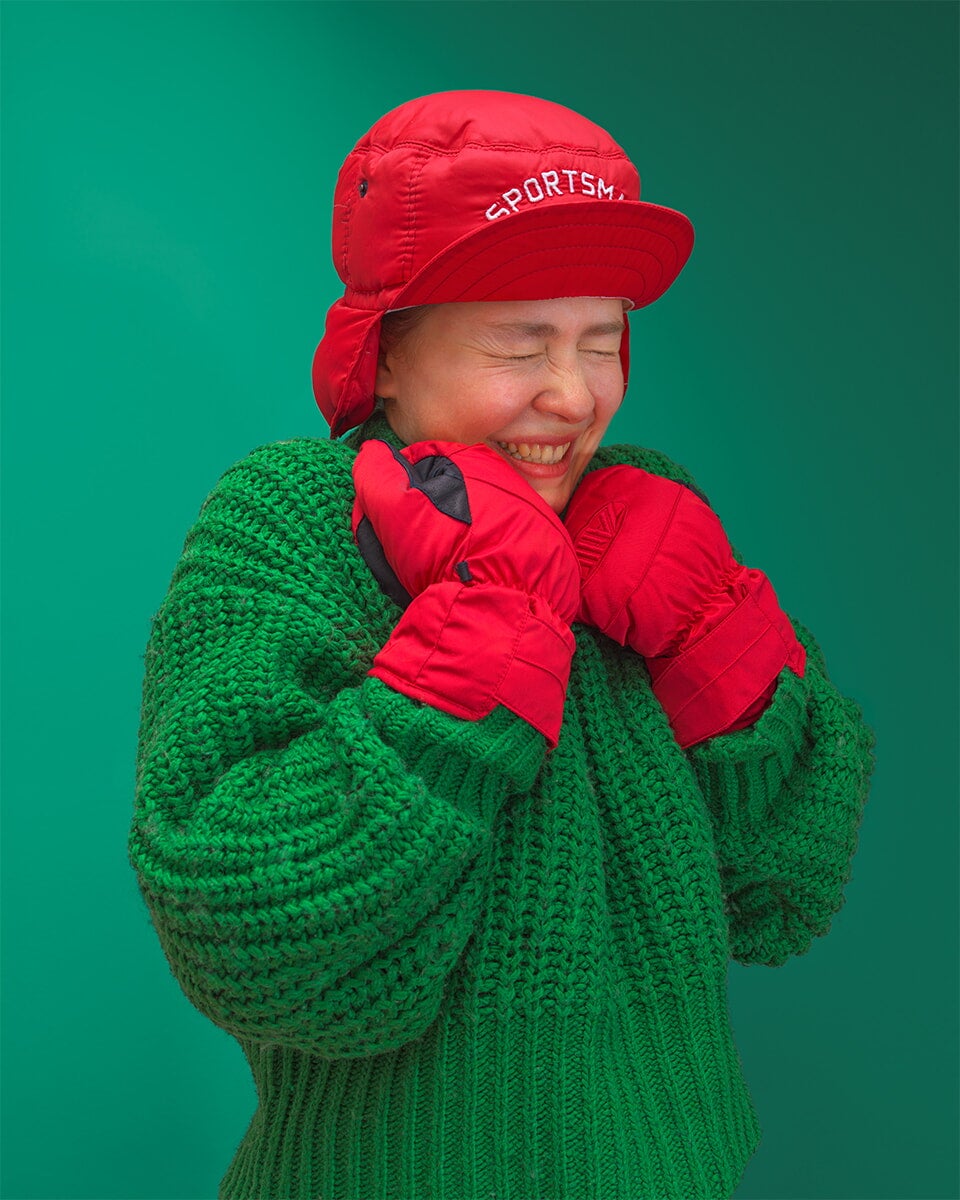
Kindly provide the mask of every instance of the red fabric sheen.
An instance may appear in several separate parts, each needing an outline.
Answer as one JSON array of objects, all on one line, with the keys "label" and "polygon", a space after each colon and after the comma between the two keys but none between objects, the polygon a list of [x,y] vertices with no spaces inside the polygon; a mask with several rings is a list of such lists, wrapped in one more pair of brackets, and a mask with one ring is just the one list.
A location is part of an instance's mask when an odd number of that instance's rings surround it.
[{"label": "red fabric sheen", "polygon": [[685,748],[736,727],[772,689],[784,665],[803,675],[806,656],[764,573],[737,564],[719,518],[693,491],[679,484],[625,464],[588,474],[573,497],[565,517],[582,567],[580,618],[643,655],[650,670],[653,688],[670,720],[679,744]]},{"label": "red fabric sheen", "polygon": [[[462,473],[472,520],[468,525],[441,512],[420,488],[411,486],[406,472],[385,442],[365,441],[353,467],[357,496],[353,517],[354,532],[364,514],[370,521],[391,566],[412,598],[370,671],[397,690],[465,719],[479,719],[501,703],[539,730],[553,747],[558,739],[574,641],[569,626],[577,609],[579,570],[567,530],[550,508],[508,464],[488,447],[429,442],[408,447],[400,453],[412,464],[435,454],[449,459]],[[456,574],[457,563],[468,562],[473,582],[465,585]]]}]

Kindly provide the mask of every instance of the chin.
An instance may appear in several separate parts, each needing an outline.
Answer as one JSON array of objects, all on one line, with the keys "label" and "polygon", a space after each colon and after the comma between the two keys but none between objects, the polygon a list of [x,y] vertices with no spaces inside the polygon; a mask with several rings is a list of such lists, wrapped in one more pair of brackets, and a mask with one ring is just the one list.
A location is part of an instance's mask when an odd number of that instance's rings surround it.
[{"label": "chin", "polygon": [[560,489],[554,488],[541,490],[536,489],[541,498],[548,504],[553,511],[559,515],[564,510],[568,503],[570,498],[570,494],[567,488]]}]

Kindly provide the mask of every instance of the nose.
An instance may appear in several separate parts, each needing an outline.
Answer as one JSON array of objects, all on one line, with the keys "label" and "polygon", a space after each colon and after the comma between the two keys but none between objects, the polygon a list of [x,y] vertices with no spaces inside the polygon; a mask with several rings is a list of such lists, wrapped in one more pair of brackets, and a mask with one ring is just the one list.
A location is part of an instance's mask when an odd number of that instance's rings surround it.
[{"label": "nose", "polygon": [[578,365],[564,366],[552,366],[549,380],[545,382],[532,405],[540,412],[553,414],[571,423],[582,421],[590,417],[595,409],[595,399],[582,370]]}]

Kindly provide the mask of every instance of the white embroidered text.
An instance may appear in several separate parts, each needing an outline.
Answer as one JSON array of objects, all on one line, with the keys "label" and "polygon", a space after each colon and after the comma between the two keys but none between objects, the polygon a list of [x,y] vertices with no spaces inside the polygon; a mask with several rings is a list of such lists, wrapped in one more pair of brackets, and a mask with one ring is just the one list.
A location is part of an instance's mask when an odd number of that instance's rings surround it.
[{"label": "white embroidered text", "polygon": [[[538,203],[550,196],[559,196],[578,193],[599,198],[614,199],[614,184],[605,182],[602,176],[578,170],[563,169],[542,171],[539,175],[526,178],[519,187],[511,188],[501,194],[501,198],[490,205],[485,214],[489,221],[517,211],[520,206],[527,203]],[[623,199],[625,194],[621,191],[615,199]]]}]

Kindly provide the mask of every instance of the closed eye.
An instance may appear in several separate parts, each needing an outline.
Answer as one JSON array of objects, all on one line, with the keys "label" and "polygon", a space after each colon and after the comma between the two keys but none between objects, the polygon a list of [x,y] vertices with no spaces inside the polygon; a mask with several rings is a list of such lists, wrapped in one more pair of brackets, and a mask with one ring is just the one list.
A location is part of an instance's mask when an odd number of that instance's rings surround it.
[{"label": "closed eye", "polygon": [[[604,350],[592,348],[580,348],[579,352],[600,357],[606,359],[618,359],[620,353],[619,349],[613,350]],[[544,352],[539,352],[523,355],[504,355],[504,361],[515,362],[530,362],[538,360],[544,356]]]}]

